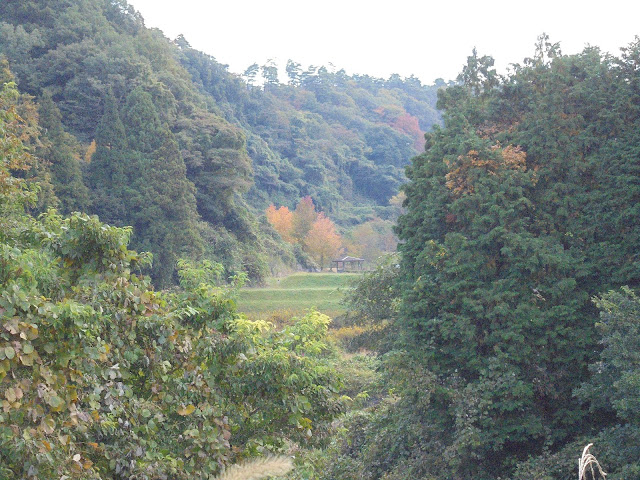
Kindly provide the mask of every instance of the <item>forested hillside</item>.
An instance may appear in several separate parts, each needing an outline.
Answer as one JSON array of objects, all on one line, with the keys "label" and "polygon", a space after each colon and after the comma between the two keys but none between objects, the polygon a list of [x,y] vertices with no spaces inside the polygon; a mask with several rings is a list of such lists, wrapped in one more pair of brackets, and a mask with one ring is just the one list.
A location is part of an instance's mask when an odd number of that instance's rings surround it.
[{"label": "forested hillside", "polygon": [[342,411],[345,402],[338,393],[341,381],[330,359],[335,355],[325,339],[330,318],[313,311],[279,331],[265,322],[252,322],[235,312],[235,296],[242,280],[236,277],[230,285],[222,280],[223,266],[206,261],[196,264],[182,260],[178,263],[180,285],[159,293],[141,273],[150,258],[127,248],[133,230],[110,226],[79,212],[63,217],[51,210],[36,219],[24,210],[35,205],[44,185],[35,176],[19,176],[37,169],[39,161],[27,148],[38,136],[37,122],[21,115],[26,111],[14,83],[8,82],[0,89],[0,384],[0,478],[6,479],[215,478],[228,464],[266,452],[276,452],[293,443],[309,445],[320,442],[332,419]]},{"label": "forested hillside", "polygon": [[[295,480],[518,479],[567,480],[575,477],[576,458],[590,442],[613,480],[640,478],[640,150],[640,36],[616,57],[592,47],[568,56],[542,34],[531,57],[499,76],[491,58],[473,51],[456,82],[424,86],[415,77],[381,79],[288,61],[283,81],[275,64],[252,65],[239,77],[180,37],[170,40],[150,28],[125,0],[2,0],[0,10],[0,479],[217,478],[226,467],[245,459],[277,453],[296,454]],[[351,253],[376,256],[396,245],[390,226],[397,219],[398,250],[361,277],[347,296],[348,311],[330,332],[330,318],[312,310],[296,320],[280,310],[269,321],[253,321],[236,311],[237,291],[247,279],[254,284],[283,269],[324,267],[347,245]],[[365,353],[342,355],[339,347]]]},{"label": "forested hillside", "polygon": [[248,83],[230,73],[213,58],[190,48],[182,36],[172,42],[159,31],[147,29],[141,16],[123,0],[26,1],[8,0],[0,4],[0,54],[5,57],[21,91],[32,96],[41,118],[40,154],[49,164],[51,191],[39,204],[40,212],[53,205],[65,213],[77,210],[94,213],[111,225],[133,226],[132,246],[155,254],[152,275],[159,287],[176,282],[175,264],[179,257],[210,258],[223,263],[229,273],[245,271],[252,281],[259,282],[280,264],[294,268],[301,260],[263,220],[263,212],[270,203],[292,207],[304,196],[311,195],[317,206],[346,228],[379,217],[389,217],[388,202],[405,180],[403,170],[409,158],[421,149],[423,132],[439,119],[434,107],[435,87],[423,87],[417,79],[356,77],[312,67],[303,72],[291,61],[289,84],[279,84],[272,65],[262,66],[263,86],[252,85],[258,66],[249,68]]},{"label": "forested hillside", "polygon": [[425,86],[415,77],[402,79],[396,75],[387,80],[361,75],[348,76],[344,70],[331,71],[326,67],[304,67],[291,60],[287,61],[287,82],[278,79],[278,70],[273,63],[249,66],[242,79],[228,73],[211,57],[190,48],[185,39],[179,38],[175,43],[180,47],[182,64],[190,71],[196,84],[213,97],[228,119],[241,125],[247,133],[248,149],[254,165],[255,184],[249,192],[250,202],[263,210],[271,203],[293,207],[299,198],[310,195],[318,207],[340,223],[357,223],[374,215],[385,216],[385,208],[405,180],[404,169],[409,159],[424,148],[424,133],[440,120],[435,107],[437,86]]},{"label": "forested hillside", "polygon": [[[353,422],[349,442],[360,442],[361,451],[345,449],[330,478],[575,479],[575,461],[582,447],[594,441],[612,479],[639,478],[638,378],[639,302],[632,289],[640,282],[639,152],[640,98],[640,40],[626,47],[619,58],[604,55],[595,47],[567,57],[543,35],[534,54],[505,77],[496,75],[491,57],[471,55],[459,78],[460,84],[439,92],[438,106],[444,110],[444,125],[427,135],[426,152],[413,160],[408,172],[406,214],[399,220],[401,266],[388,265],[366,281],[365,285],[388,285],[388,278],[397,278],[390,289],[360,289],[362,297],[354,303],[355,320],[385,327],[396,342],[383,342],[386,374],[394,395]],[[395,309],[370,307],[367,298],[377,305],[398,305]]]}]

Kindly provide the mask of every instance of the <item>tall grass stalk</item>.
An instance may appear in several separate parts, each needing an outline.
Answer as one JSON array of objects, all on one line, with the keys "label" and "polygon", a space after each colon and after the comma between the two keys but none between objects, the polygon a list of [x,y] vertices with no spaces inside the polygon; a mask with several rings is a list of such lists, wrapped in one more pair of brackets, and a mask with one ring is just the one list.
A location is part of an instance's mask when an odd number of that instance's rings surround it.
[{"label": "tall grass stalk", "polygon": [[[584,449],[581,457],[579,460],[579,475],[578,480],[592,480],[596,480],[596,470],[604,479],[607,474],[603,471],[598,461],[594,455],[589,452],[589,448],[594,444],[588,444]],[[592,478],[587,479],[587,472],[590,472]]]}]

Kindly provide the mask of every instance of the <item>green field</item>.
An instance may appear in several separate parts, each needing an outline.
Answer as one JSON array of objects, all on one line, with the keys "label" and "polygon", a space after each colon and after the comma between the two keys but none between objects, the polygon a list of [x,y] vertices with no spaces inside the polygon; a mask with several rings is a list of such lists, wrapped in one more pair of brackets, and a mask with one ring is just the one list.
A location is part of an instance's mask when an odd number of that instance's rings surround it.
[{"label": "green field", "polygon": [[262,288],[246,288],[241,290],[238,300],[238,310],[253,318],[266,318],[283,313],[290,315],[299,315],[309,308],[313,308],[332,317],[335,317],[344,313],[345,309],[341,302],[345,290],[349,289],[352,282],[361,275],[346,273],[339,274],[331,273],[297,273],[283,278],[272,278],[267,281],[267,286]]}]

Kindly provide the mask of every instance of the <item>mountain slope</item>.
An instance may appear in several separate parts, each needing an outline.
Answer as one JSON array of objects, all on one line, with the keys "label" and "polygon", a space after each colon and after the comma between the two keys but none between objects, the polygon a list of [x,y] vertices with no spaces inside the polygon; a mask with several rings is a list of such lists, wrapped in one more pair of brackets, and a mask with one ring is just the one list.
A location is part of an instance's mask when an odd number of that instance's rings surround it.
[{"label": "mountain slope", "polygon": [[182,256],[197,258],[209,257],[223,263],[229,273],[244,271],[257,282],[280,265],[296,266],[294,254],[261,217],[269,203],[293,207],[302,196],[311,195],[316,205],[345,229],[371,219],[390,216],[388,202],[405,180],[404,169],[410,158],[421,150],[423,135],[440,118],[434,106],[436,88],[423,86],[416,78],[384,80],[309,67],[306,71],[290,61],[288,85],[279,83],[270,64],[262,67],[264,86],[255,86],[251,74],[244,80],[230,73],[212,57],[192,49],[182,36],[171,42],[158,30],[145,28],[143,19],[125,0],[8,0],[0,4],[0,54],[6,57],[21,89],[48,106],[49,117],[59,119],[51,147],[47,153],[61,210],[84,209],[117,226],[134,226],[133,248],[151,250],[157,259],[152,273],[159,286],[175,282],[175,261]]}]

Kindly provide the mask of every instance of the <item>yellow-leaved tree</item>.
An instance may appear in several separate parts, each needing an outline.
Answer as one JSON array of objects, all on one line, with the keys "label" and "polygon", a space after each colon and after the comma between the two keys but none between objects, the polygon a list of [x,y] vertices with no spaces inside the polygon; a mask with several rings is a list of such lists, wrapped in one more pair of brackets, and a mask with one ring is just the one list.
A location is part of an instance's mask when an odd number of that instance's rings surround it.
[{"label": "yellow-leaved tree", "polygon": [[318,217],[312,198],[310,196],[306,196],[301,198],[297,205],[293,214],[293,237],[302,245],[304,245],[304,241],[314,223]]},{"label": "yellow-leaved tree", "polygon": [[335,256],[339,253],[342,247],[342,241],[340,236],[336,231],[334,223],[322,213],[320,213],[304,239],[304,243],[305,251],[314,259],[321,269],[325,268],[326,264]]}]

